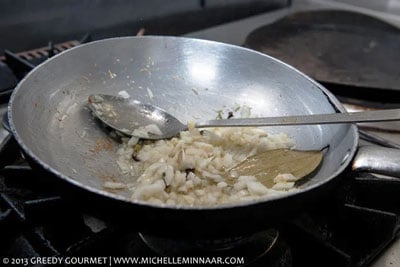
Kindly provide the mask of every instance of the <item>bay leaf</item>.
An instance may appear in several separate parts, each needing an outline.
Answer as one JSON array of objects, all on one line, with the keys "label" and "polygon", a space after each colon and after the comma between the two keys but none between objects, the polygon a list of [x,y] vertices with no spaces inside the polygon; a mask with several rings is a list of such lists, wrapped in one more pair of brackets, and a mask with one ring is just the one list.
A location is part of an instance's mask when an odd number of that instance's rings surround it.
[{"label": "bay leaf", "polygon": [[307,151],[284,149],[276,149],[263,152],[250,157],[249,157],[234,167],[230,169],[230,173],[236,176],[255,176],[259,181],[269,188],[271,188],[274,184],[274,178],[279,174],[283,174],[290,173],[298,179],[298,180],[313,172],[318,167],[322,160],[323,156],[322,151]]}]

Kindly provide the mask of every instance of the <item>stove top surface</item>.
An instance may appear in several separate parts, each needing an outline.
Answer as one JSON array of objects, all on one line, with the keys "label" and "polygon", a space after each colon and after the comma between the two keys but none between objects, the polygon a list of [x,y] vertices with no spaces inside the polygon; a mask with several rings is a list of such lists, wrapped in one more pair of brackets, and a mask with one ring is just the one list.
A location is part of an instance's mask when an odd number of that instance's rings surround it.
[{"label": "stove top surface", "polygon": [[[400,202],[398,195],[400,188],[400,180],[368,174],[357,175],[348,173],[347,177],[332,195],[333,199],[325,200],[321,206],[298,215],[294,220],[285,222],[268,232],[273,234],[261,240],[270,240],[271,246],[261,246],[268,252],[259,257],[245,258],[246,262],[256,266],[263,264],[269,266],[369,266],[394,266],[400,263],[400,254],[393,251],[400,246],[400,242],[396,240],[399,228]],[[130,256],[153,257],[163,255],[163,252],[151,246],[151,239],[157,243],[166,242],[179,242],[179,240],[164,240],[145,238],[135,231],[118,224],[106,222],[78,210],[49,188],[36,186],[31,180],[39,175],[28,166],[20,153],[17,145],[7,131],[0,127],[0,136],[2,141],[0,149],[0,232],[3,237],[0,243],[0,256],[4,257],[69,256],[73,255],[90,256]],[[358,8],[341,2],[340,1],[293,1],[292,7],[259,15],[188,34],[187,36],[243,45],[250,32],[261,26],[271,23],[289,14],[304,10],[337,9],[351,10],[378,17],[395,25],[400,25],[400,18],[395,15],[386,16],[381,12]],[[368,133],[396,144],[400,144],[400,127],[396,124],[384,124],[379,128],[368,128]],[[19,77],[13,73],[9,80],[0,93],[0,99],[4,100],[0,110],[2,114],[6,111],[6,99]],[[358,101],[356,92],[357,109],[371,106],[370,99]],[[387,107],[387,103],[371,103],[379,107]],[[5,68],[5,73],[9,73],[9,66],[0,65]],[[398,102],[392,101],[391,105],[397,107]],[[347,105],[348,110],[355,107]],[[74,229],[69,232],[64,229]]]}]

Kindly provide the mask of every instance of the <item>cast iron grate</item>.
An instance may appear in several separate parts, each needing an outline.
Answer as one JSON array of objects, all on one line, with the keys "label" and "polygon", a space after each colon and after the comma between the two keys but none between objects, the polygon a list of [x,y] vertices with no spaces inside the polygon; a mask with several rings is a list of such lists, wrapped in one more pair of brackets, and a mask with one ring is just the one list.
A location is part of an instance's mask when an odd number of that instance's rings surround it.
[{"label": "cast iron grate", "polygon": [[0,84],[0,103],[6,103],[8,100],[14,88],[21,79],[36,66],[55,55],[80,44],[91,42],[92,38],[90,34],[85,34],[80,41],[74,40],[58,44],[54,44],[50,41],[47,46],[37,49],[16,53],[9,50],[4,50],[4,56],[0,56],[0,81],[2,81]]}]

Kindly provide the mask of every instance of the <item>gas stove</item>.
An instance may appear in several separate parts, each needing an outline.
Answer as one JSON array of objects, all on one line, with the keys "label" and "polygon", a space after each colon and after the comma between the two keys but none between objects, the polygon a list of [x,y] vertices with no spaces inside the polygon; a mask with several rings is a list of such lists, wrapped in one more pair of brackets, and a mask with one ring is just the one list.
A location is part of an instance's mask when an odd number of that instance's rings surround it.
[{"label": "gas stove", "polygon": [[76,209],[61,197],[55,194],[51,187],[46,187],[36,181],[42,176],[29,167],[19,152],[17,143],[9,136],[3,143],[1,148],[0,197],[0,228],[2,239],[0,245],[1,257],[14,258],[35,259],[45,257],[101,257],[130,257],[151,258],[164,256],[173,257],[181,256],[202,257],[237,257],[250,266],[320,266],[368,266],[394,240],[399,229],[400,200],[397,195],[400,188],[400,180],[381,179],[369,174],[357,175],[349,174],[341,185],[333,192],[330,200],[323,201],[322,205],[300,214],[293,219],[259,233],[250,236],[211,240],[162,238],[139,233],[123,224],[106,222]]},{"label": "gas stove", "polygon": [[[367,173],[355,173],[348,171],[343,174],[342,181],[318,206],[307,209],[291,219],[252,235],[220,239],[166,238],[140,233],[118,222],[102,220],[73,206],[59,195],[55,194],[51,186],[36,182],[45,174],[39,173],[28,165],[12,136],[3,127],[0,132],[0,233],[2,237],[0,243],[0,259],[21,259],[20,266],[25,263],[22,259],[28,259],[28,265],[41,265],[30,259],[54,257],[82,259],[91,258],[103,259],[108,265],[114,257],[136,257],[144,259],[158,259],[168,257],[169,263],[179,257],[237,257],[234,265],[263,266],[394,266],[400,263],[400,255],[396,250],[400,245],[398,240],[400,208],[400,181],[394,178]],[[213,27],[185,34],[189,37],[208,39],[244,46],[248,37],[254,30],[300,11],[321,10],[331,9],[352,11],[376,16],[400,27],[400,18],[395,15],[385,16],[384,12],[351,6],[342,2],[322,1],[292,1],[291,6]],[[89,34],[77,38],[19,53],[6,52],[0,64],[0,77],[8,79],[2,85],[0,96],[2,115],[6,110],[6,104],[10,93],[18,81],[36,65],[51,56],[76,45],[96,39]],[[323,85],[335,93],[344,103],[347,110],[376,108],[399,107],[400,103],[394,100],[398,92],[392,88],[368,88],[360,93],[360,88],[349,85],[343,87],[330,81]],[[400,126],[393,124],[360,125],[364,143],[400,148]],[[52,265],[48,262],[42,265]]]}]

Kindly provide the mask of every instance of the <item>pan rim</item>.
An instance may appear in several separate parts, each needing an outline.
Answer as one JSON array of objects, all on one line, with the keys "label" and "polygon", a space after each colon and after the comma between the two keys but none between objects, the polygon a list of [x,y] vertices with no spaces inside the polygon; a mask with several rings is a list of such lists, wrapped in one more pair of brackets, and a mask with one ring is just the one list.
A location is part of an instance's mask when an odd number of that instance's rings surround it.
[{"label": "pan rim", "polygon": [[359,135],[355,124],[349,125],[350,129],[354,135],[354,142],[348,154],[348,156],[333,174],[319,182],[295,192],[288,192],[282,195],[262,198],[254,200],[235,203],[227,203],[214,206],[195,206],[177,205],[173,206],[165,204],[159,205],[143,201],[133,200],[118,194],[95,188],[80,182],[69,176],[64,174],[53,168],[33,152],[24,141],[19,134],[14,123],[13,116],[14,102],[20,91],[25,90],[24,83],[34,75],[38,69],[43,68],[47,63],[58,59],[74,50],[100,43],[110,42],[118,40],[151,39],[158,39],[163,40],[167,39],[186,40],[201,43],[209,43],[221,46],[221,45],[235,49],[243,50],[269,59],[298,74],[322,91],[327,98],[332,107],[341,112],[346,112],[343,106],[331,92],[319,83],[292,66],[280,60],[268,55],[248,48],[230,44],[202,39],[194,38],[171,36],[149,36],[118,37],[103,39],[84,44],[79,45],[64,51],[45,61],[38,65],[23,78],[14,89],[10,98],[8,106],[8,117],[12,134],[20,146],[28,156],[36,162],[45,170],[51,173],[66,182],[95,194],[115,200],[125,202],[125,204],[133,204],[148,208],[196,211],[207,211],[232,209],[242,207],[253,206],[291,198],[297,195],[307,193],[316,189],[336,178],[348,167],[356,152],[359,141]]}]

